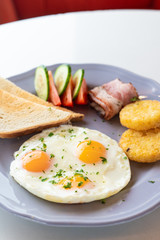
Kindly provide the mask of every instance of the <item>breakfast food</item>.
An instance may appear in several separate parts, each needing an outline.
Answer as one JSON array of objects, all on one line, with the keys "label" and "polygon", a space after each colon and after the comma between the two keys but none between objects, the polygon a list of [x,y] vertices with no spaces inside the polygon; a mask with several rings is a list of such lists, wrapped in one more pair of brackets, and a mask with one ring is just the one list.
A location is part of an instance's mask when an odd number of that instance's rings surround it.
[{"label": "breakfast food", "polygon": [[120,79],[116,79],[112,81],[97,87],[96,87],[89,91],[89,94],[91,102],[91,106],[95,108],[106,120],[110,119],[118,113],[121,109],[123,107],[129,103],[132,102],[132,99],[138,98],[138,94],[135,88],[134,87],[131,83],[124,83],[119,80]]},{"label": "breakfast food", "polygon": [[154,162],[160,160],[160,128],[155,128],[157,129],[153,129],[146,131],[137,131],[130,129],[124,132],[121,137],[119,144],[120,146],[124,151],[127,155],[129,159],[134,161],[141,162]]},{"label": "breakfast food", "polygon": [[72,77],[70,65],[66,64],[61,64],[63,65],[58,66],[56,70],[55,69],[54,79],[52,73],[52,72],[47,70],[47,68],[43,65],[36,68],[35,75],[34,83],[36,92],[38,96],[46,101],[49,101],[53,103],[53,105],[58,106],[73,107],[74,103],[74,102],[79,105],[86,105],[88,102],[87,96],[88,92],[86,81],[84,78],[84,69],[78,69]]},{"label": "breakfast food", "polygon": [[120,113],[120,121],[123,126],[136,130],[148,130],[154,128],[160,127],[160,102],[156,100],[145,100],[141,101],[138,101],[134,103],[128,105],[123,108]]},{"label": "breakfast food", "polygon": [[47,102],[36,96],[22,89],[12,82],[8,80],[1,77],[0,78],[0,89],[4,90],[18,97],[20,97],[35,103],[43,105],[50,107],[53,106],[51,103]]},{"label": "breakfast food", "polygon": [[48,101],[52,102],[54,106],[61,106],[61,102],[60,98],[58,94],[58,92],[54,83],[53,76],[51,71],[48,71],[49,81],[49,94]]},{"label": "breakfast food", "polygon": [[83,119],[83,114],[75,113],[71,111],[64,111],[63,108],[57,108],[43,105],[32,102],[16,96],[6,91],[0,89],[0,138],[10,138],[42,130],[42,129],[68,122],[73,119]]},{"label": "breakfast food", "polygon": [[160,127],[160,112],[160,102],[155,100],[142,100],[144,101],[139,101],[130,104],[126,106],[121,110],[120,115],[120,121],[122,125],[127,127],[131,129],[124,132],[121,137],[119,144],[125,152],[129,158],[131,160],[139,162],[154,162],[160,160]]},{"label": "breakfast food", "polygon": [[0,78],[0,89],[7,91],[7,92],[12,94],[18,97],[22,98],[26,100],[28,100],[34,103],[40,104],[45,106],[50,107],[64,111],[65,111],[69,112],[72,116],[72,120],[74,121],[78,121],[82,119],[84,115],[82,114],[76,113],[65,108],[62,108],[57,106],[53,106],[53,104],[49,102],[45,101],[42,99],[22,89],[16,85],[12,82],[8,80],[1,77]]},{"label": "breakfast food", "polygon": [[45,130],[41,133],[34,136],[25,142],[15,154],[14,153],[15,159],[11,164],[10,171],[11,176],[22,186],[35,195],[46,200],[61,203],[78,203],[89,202],[112,196],[118,192],[126,186],[130,180],[131,175],[129,161],[125,154],[119,146],[116,141],[97,131],[79,127],[74,127],[70,125],[62,125],[61,127]]},{"label": "breakfast food", "polygon": [[61,102],[63,106],[69,107],[73,107],[73,98],[72,100],[73,92],[73,87],[72,80],[72,76],[71,76],[68,84],[64,92],[61,97]]}]

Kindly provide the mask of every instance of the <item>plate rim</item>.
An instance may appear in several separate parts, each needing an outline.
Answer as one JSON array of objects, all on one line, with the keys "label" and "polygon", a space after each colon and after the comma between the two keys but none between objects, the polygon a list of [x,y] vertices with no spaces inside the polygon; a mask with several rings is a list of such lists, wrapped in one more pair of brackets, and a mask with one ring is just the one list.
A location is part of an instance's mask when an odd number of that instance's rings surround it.
[{"label": "plate rim", "polygon": [[[139,213],[133,214],[132,214],[126,217],[122,217],[116,220],[101,220],[99,223],[99,220],[95,220],[91,222],[82,222],[82,220],[79,220],[79,222],[75,222],[72,220],[68,222],[58,221],[55,220],[47,221],[39,217],[34,217],[30,214],[25,214],[12,209],[6,206],[1,202],[0,203],[0,207],[6,210],[15,215],[32,221],[51,226],[68,227],[73,227],[71,226],[78,227],[95,227],[112,226],[129,222],[144,216],[152,212],[158,208],[159,208],[160,204],[160,200],[155,202],[155,204],[151,205],[150,206],[150,207],[138,212]],[[130,74],[133,76],[137,77],[142,80],[155,82],[154,83],[155,85],[160,86],[159,82],[149,78],[147,78],[132,72],[122,68],[110,65],[105,64],[87,63],[76,63],[78,64],[69,63],[69,65],[73,66],[77,67],[76,66],[88,68],[95,68],[99,70],[102,68],[102,69],[107,68],[112,69],[112,71],[117,70],[126,74]],[[21,79],[21,77],[25,75],[26,77],[29,76],[35,71],[36,67],[26,72],[24,72],[7,78],[10,80],[14,83],[15,83]],[[58,63],[56,64],[48,65],[47,68],[55,68],[62,64],[63,63]]]}]

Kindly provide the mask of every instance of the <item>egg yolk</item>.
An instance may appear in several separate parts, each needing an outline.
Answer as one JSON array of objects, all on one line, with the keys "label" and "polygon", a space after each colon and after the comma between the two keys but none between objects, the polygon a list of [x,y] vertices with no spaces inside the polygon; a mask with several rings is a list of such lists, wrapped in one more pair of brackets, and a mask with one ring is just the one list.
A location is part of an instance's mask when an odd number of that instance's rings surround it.
[{"label": "egg yolk", "polygon": [[71,178],[67,177],[61,180],[58,184],[62,186],[63,188],[67,189],[71,189],[71,188],[73,189],[86,187],[88,185],[93,185],[91,181],[86,177],[80,176],[82,175],[76,175],[72,177]]},{"label": "egg yolk", "polygon": [[86,141],[81,142],[78,144],[76,154],[77,152],[77,156],[82,162],[87,163],[89,164],[98,162],[98,161],[102,160],[102,158],[106,157],[106,148],[100,143],[96,141],[88,140],[84,140]]},{"label": "egg yolk", "polygon": [[22,157],[23,165],[22,163],[23,168],[27,170],[27,171],[34,172],[39,172],[47,170],[50,167],[51,163],[50,158],[48,154],[46,152],[38,150],[34,150],[36,151],[29,152]]}]

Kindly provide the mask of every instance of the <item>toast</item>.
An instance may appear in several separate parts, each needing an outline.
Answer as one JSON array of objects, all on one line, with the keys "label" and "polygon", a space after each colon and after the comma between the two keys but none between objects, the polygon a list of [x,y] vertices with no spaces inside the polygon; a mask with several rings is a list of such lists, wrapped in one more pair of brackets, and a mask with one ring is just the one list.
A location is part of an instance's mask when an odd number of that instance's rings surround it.
[{"label": "toast", "polygon": [[[11,138],[27,134],[34,132],[40,131],[43,129],[62,124],[66,123],[74,119],[76,113],[74,113],[71,111],[64,111],[62,107],[62,109],[43,105],[44,104],[39,104],[14,95],[4,90],[0,89],[0,138]],[[79,118],[84,116],[81,114],[77,114]]]},{"label": "toast", "polygon": [[8,80],[1,77],[0,78],[0,89],[4,90],[16,96],[32,102],[35,103],[40,104],[44,106],[51,107],[53,107],[62,111],[66,111],[72,114],[72,119],[73,121],[77,121],[83,119],[84,115],[82,114],[76,113],[65,108],[59,107],[54,106],[52,103],[45,101],[38,97],[24,90],[17,86],[12,82]]}]

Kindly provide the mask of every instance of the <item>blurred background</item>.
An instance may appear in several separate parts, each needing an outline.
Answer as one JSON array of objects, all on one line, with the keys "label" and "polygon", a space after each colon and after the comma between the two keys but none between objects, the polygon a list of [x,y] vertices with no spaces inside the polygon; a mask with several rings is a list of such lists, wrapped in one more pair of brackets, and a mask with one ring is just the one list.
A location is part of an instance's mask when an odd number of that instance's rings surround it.
[{"label": "blurred background", "polygon": [[156,10],[160,9],[160,0],[0,0],[0,24],[6,23],[19,20],[24,19],[52,14],[81,11],[94,10],[118,9],[152,9]]}]

